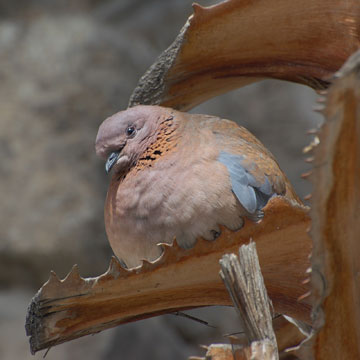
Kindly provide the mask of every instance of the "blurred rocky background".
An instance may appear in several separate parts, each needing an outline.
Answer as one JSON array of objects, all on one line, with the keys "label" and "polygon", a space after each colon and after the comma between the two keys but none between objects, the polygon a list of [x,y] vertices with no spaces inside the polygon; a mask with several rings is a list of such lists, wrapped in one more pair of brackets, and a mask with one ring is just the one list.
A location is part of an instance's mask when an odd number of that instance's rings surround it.
[{"label": "blurred rocky background", "polygon": [[[26,309],[31,298],[47,278],[52,268],[61,277],[65,276],[73,264],[78,263],[82,276],[95,276],[105,272],[112,254],[105,235],[103,220],[103,206],[108,180],[104,171],[104,164],[95,157],[94,142],[99,124],[108,116],[126,107],[129,97],[139,78],[155,59],[172,41],[192,11],[191,6],[192,0],[20,0],[14,1],[0,0],[0,175],[1,193],[0,242],[0,360],[40,359],[44,354],[30,355],[24,328]],[[265,81],[212,100],[193,110],[236,120],[251,130],[272,150],[302,197],[310,191],[310,185],[299,178],[306,169],[301,150],[311,139],[304,133],[321,120],[311,111],[316,97],[311,89],[278,81]],[[204,354],[198,345],[224,340],[223,335],[239,329],[239,322],[232,309],[213,308],[200,310],[192,313],[218,327],[213,329],[173,315],[169,315],[119,327],[94,336],[77,340],[50,350],[47,359],[186,359],[189,355]],[[201,5],[210,5],[210,1],[202,0]]]}]

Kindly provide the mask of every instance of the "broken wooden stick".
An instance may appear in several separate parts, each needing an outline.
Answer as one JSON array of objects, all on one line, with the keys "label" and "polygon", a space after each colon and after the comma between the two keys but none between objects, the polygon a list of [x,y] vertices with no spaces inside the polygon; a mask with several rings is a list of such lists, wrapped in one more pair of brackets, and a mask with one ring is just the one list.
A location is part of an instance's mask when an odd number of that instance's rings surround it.
[{"label": "broken wooden stick", "polygon": [[245,333],[250,343],[249,349],[243,349],[246,359],[264,359],[275,360],[279,359],[276,339],[272,324],[272,304],[267,294],[256,250],[256,246],[253,242],[247,245],[242,245],[239,249],[239,258],[234,254],[226,254],[221,258],[220,263],[221,268],[220,275],[231,297],[233,303],[244,323],[245,329]]}]

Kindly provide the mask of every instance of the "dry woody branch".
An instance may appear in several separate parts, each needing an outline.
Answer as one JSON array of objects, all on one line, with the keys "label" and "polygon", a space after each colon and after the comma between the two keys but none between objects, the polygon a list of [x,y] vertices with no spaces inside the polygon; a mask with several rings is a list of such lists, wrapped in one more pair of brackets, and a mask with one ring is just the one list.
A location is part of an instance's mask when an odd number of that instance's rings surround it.
[{"label": "dry woody branch", "polygon": [[[172,246],[164,246],[164,252],[161,258],[153,263],[145,262],[141,267],[130,270],[123,269],[116,259],[113,259],[107,272],[99,277],[86,279],[81,278],[76,267],[72,271],[64,280],[59,280],[54,273],[33,299],[27,317],[27,332],[30,337],[31,348],[33,352],[124,323],[175,311],[210,305],[231,305],[231,300],[219,276],[219,260],[224,254],[237,252],[239,245],[248,243],[250,238],[256,243],[265,283],[276,311],[309,322],[311,309],[308,296],[309,290],[309,276],[306,270],[310,267],[309,255],[311,251],[311,242],[307,232],[309,225],[308,208],[295,204],[291,204],[280,197],[274,197],[266,206],[264,219],[259,224],[248,221],[240,231],[232,232],[224,228],[220,237],[214,243],[199,239],[193,249],[187,250],[179,248],[176,243]],[[177,281],[173,282],[175,272]]]}]

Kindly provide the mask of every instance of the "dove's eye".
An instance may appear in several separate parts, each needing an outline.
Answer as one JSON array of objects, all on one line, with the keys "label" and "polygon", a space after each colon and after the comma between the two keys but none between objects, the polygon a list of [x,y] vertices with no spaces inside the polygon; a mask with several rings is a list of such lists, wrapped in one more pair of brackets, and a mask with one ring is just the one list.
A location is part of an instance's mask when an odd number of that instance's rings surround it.
[{"label": "dove's eye", "polygon": [[136,131],[135,127],[133,126],[128,126],[126,130],[126,135],[129,137],[133,137],[135,135]]}]

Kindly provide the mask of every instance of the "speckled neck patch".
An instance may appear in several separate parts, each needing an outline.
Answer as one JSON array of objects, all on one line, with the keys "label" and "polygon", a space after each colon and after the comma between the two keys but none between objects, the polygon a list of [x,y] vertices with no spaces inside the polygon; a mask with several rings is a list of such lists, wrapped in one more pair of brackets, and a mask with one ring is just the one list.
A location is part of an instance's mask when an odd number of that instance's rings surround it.
[{"label": "speckled neck patch", "polygon": [[137,171],[141,170],[146,167],[152,167],[155,162],[161,157],[164,156],[173,150],[177,145],[177,137],[174,132],[178,128],[175,124],[173,115],[167,117],[160,123],[159,127],[159,131],[155,142],[151,144],[138,160],[135,166],[134,170]]}]

